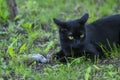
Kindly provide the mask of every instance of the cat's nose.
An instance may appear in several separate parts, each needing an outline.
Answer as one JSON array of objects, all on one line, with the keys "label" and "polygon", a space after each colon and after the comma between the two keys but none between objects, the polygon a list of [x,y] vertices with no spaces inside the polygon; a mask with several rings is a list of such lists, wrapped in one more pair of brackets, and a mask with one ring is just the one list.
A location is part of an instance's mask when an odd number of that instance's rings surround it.
[{"label": "cat's nose", "polygon": [[80,45],[80,41],[78,40],[74,40],[73,47],[74,48],[79,48]]}]

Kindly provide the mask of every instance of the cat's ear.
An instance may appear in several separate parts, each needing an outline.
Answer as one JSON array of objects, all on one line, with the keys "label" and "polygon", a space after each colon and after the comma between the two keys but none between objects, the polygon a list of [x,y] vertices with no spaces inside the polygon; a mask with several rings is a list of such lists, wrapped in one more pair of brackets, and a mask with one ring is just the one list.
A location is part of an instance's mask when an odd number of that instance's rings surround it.
[{"label": "cat's ear", "polygon": [[55,18],[53,18],[54,23],[57,25],[58,25],[59,28],[64,28],[66,26],[66,22],[61,21]]},{"label": "cat's ear", "polygon": [[87,21],[89,17],[89,14],[87,13],[85,14],[81,17],[81,18],[77,20],[80,24],[85,24]]}]

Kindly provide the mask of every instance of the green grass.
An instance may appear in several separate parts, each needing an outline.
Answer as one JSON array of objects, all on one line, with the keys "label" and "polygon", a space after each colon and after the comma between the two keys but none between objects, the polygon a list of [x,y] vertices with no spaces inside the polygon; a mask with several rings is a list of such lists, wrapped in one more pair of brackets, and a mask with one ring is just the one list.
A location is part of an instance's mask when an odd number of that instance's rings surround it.
[{"label": "green grass", "polygon": [[[44,55],[51,54],[56,52],[60,50],[59,41],[58,30],[52,19],[57,18],[63,20],[67,20],[80,18],[84,13],[89,13],[90,17],[88,23],[89,23],[101,17],[109,15],[118,14],[120,13],[119,0],[16,0],[17,2],[19,14],[15,17],[20,19],[17,25],[13,22],[9,21],[9,15],[7,6],[5,4],[4,0],[0,0],[0,4],[2,4],[0,7],[0,80],[8,79],[13,80],[119,80],[120,78],[120,58],[120,48],[116,48],[116,46],[111,50],[112,56],[102,61],[100,60],[96,61],[96,63],[92,64],[89,60],[85,62],[84,57],[74,59],[70,62],[66,64],[56,63],[47,64],[43,64],[35,62],[30,65],[25,65],[29,62],[25,62],[22,56],[20,55],[26,55],[32,53],[39,53]],[[3,26],[4,21],[9,23],[9,27],[5,28]],[[34,26],[31,25],[34,23]]]}]

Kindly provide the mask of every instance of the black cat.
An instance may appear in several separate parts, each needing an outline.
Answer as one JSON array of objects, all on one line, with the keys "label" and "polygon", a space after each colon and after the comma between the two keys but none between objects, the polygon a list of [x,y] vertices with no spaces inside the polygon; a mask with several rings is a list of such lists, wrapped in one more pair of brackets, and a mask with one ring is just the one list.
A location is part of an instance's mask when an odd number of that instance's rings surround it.
[{"label": "black cat", "polygon": [[[104,55],[100,47],[100,45],[102,45],[108,50],[110,50],[110,45],[112,48],[113,44],[114,43],[119,44],[120,40],[120,15],[114,15],[102,18],[91,23],[86,25],[86,23],[88,19],[89,15],[87,14],[86,14],[80,18],[80,19],[68,21],[64,22],[56,19],[54,19],[54,22],[58,25],[59,29],[60,42],[61,46],[61,50],[57,53],[55,54],[60,61],[63,62],[65,61],[64,56],[67,57],[79,57],[83,55],[85,53],[93,60],[95,56],[99,56],[100,57],[104,56]],[[61,59],[62,58],[64,59]]]}]

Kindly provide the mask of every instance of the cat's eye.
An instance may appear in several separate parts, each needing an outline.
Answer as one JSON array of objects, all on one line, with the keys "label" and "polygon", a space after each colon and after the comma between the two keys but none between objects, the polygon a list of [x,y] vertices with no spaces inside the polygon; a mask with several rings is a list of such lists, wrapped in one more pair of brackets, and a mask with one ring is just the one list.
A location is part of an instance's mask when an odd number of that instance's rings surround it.
[{"label": "cat's eye", "polygon": [[81,33],[80,38],[83,38],[84,36],[84,34],[82,34]]},{"label": "cat's eye", "polygon": [[72,36],[67,37],[71,40],[73,40],[75,38]]}]

